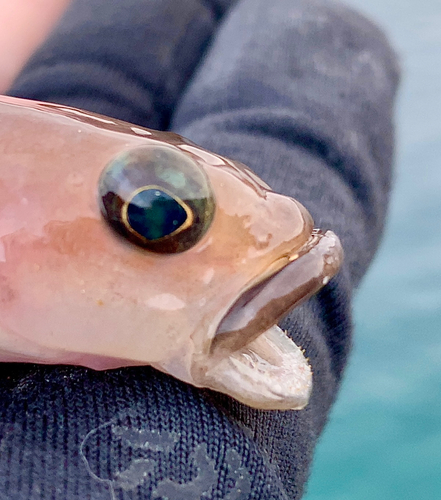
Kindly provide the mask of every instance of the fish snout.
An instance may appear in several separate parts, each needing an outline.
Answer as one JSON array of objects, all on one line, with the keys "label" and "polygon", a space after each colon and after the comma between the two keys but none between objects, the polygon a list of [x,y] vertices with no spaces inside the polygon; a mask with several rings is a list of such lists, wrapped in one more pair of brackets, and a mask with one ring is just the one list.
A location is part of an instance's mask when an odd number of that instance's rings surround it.
[{"label": "fish snout", "polygon": [[259,235],[260,239],[271,242],[271,247],[275,249],[281,254],[292,254],[306,244],[311,235],[314,225],[313,219],[308,211],[303,205],[293,198],[270,191],[266,193],[266,203],[261,205],[261,212],[256,214],[254,232]]}]

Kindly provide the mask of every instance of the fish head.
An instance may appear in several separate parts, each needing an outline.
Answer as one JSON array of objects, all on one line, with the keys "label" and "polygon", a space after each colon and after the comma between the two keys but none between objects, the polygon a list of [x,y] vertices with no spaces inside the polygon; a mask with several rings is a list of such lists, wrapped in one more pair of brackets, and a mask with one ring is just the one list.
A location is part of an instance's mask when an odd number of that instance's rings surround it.
[{"label": "fish head", "polygon": [[312,372],[302,350],[277,326],[277,321],[323,286],[339,270],[343,249],[333,232],[316,230],[309,212],[295,199],[276,193],[246,166],[209,152],[174,133],[153,131],[70,107],[4,97],[0,99],[0,338],[0,360],[77,364],[101,370],[123,366],[150,365],[196,386],[221,391],[253,407],[268,409],[300,409],[306,405],[312,389]]}]

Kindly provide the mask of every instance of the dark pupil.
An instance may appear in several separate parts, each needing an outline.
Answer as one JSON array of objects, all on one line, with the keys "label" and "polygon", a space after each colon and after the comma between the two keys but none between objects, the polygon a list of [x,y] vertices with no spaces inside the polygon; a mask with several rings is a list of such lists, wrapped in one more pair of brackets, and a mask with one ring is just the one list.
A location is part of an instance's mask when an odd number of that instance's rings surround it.
[{"label": "dark pupil", "polygon": [[140,192],[133,197],[127,208],[127,215],[128,221],[132,229],[148,240],[156,240],[164,237],[176,231],[187,219],[187,214],[183,207],[175,199],[159,189],[147,189]]}]

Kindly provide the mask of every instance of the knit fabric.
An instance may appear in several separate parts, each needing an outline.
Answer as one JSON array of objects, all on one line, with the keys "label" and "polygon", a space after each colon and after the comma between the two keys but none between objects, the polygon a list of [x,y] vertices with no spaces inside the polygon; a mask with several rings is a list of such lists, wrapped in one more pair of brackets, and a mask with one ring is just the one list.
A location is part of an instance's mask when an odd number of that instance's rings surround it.
[{"label": "knit fabric", "polygon": [[370,263],[382,233],[390,186],[393,149],[392,112],[398,76],[396,59],[383,34],[372,23],[342,4],[324,0],[241,0],[237,2],[201,0],[75,0],[53,34],[28,63],[8,94],[72,105],[149,127],[174,130],[204,147],[247,164],[277,191],[295,197],[308,208],[318,227],[334,230],[341,237],[346,257],[342,270],[321,292],[288,315],[281,324],[297,344],[305,348],[314,372],[314,389],[309,405],[302,411],[257,411],[215,392],[196,389],[147,367],[97,372],[83,368],[4,364],[0,368],[0,500],[195,500],[300,499],[304,490],[315,446],[337,393],[351,344],[351,296]]}]

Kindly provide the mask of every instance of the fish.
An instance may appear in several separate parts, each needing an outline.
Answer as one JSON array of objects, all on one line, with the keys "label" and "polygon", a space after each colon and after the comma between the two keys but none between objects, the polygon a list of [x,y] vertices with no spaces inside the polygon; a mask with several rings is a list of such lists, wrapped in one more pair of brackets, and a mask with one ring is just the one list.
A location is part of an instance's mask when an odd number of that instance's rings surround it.
[{"label": "fish", "polygon": [[290,311],[317,292],[339,271],[343,257],[342,245],[333,231],[316,229],[309,211],[297,200],[275,192],[246,165],[211,152],[174,133],[153,130],[64,105],[1,96],[0,109],[0,361],[76,365],[98,370],[148,365],[193,386],[224,393],[246,405],[263,410],[300,410],[308,404],[313,384],[313,370],[302,347],[295,344],[277,324]]}]

